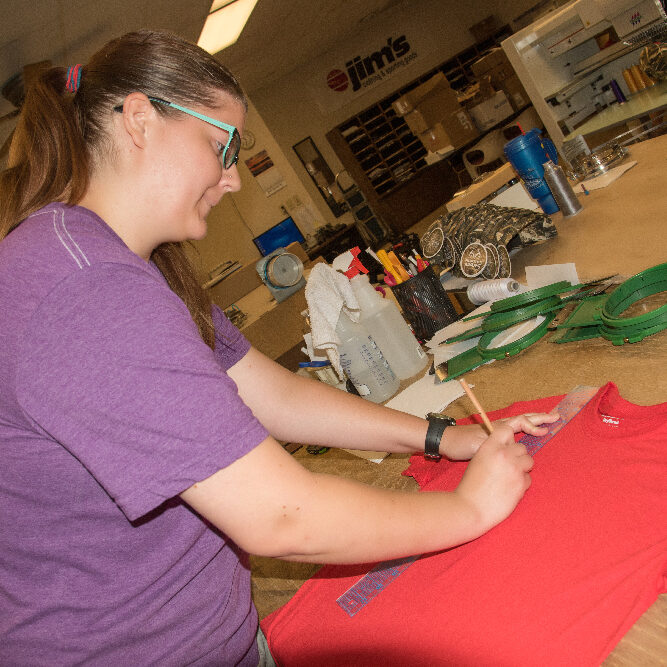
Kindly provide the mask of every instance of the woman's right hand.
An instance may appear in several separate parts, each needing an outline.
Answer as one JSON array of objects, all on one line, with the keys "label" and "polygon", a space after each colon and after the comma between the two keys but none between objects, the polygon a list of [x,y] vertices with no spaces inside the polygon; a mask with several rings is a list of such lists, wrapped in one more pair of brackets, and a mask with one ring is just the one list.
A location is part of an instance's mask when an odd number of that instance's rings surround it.
[{"label": "woman's right hand", "polygon": [[455,492],[470,504],[478,513],[481,522],[488,529],[502,521],[510,515],[532,482],[529,473],[533,465],[533,460],[523,445],[514,441],[514,432],[510,426],[495,422],[494,431],[482,444],[471,460],[463,477]]}]

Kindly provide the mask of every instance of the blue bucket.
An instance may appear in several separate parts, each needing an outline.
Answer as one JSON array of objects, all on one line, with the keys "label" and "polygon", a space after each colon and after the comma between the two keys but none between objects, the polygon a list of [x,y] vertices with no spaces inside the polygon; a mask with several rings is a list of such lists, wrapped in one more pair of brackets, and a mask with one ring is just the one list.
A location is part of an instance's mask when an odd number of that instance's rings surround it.
[{"label": "blue bucket", "polygon": [[543,164],[551,159],[557,165],[558,156],[555,146],[551,140],[540,136],[540,129],[534,128],[528,132],[513,139],[504,146],[505,155],[522,179],[530,194],[538,203],[544,212],[548,214],[557,212],[559,208],[544,178]]}]

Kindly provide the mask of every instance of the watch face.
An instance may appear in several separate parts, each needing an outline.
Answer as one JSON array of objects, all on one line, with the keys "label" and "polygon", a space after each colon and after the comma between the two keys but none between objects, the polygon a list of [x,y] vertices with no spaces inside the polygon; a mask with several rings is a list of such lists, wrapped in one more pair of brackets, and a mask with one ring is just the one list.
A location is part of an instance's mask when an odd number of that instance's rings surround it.
[{"label": "watch face", "polygon": [[243,133],[241,140],[241,147],[246,150],[252,148],[255,143],[255,136],[251,131],[246,129]]}]

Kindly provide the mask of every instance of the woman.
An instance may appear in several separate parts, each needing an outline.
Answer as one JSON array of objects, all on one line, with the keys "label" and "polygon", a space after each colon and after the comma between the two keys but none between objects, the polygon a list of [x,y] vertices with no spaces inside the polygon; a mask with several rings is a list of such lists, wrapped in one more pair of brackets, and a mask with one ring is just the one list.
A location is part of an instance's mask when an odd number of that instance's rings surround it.
[{"label": "woman", "polygon": [[110,42],[83,67],[49,69],[27,96],[6,170],[0,178],[0,399],[0,562],[0,662],[4,664],[258,664],[257,616],[251,601],[247,553],[314,562],[365,562],[442,549],[476,538],[508,516],[527,488],[532,460],[513,438],[514,431],[545,432],[535,425],[556,419],[546,415],[522,416],[499,426],[488,440],[479,427],[447,428],[439,452],[451,458],[474,459],[455,493],[412,494],[378,489],[305,471],[275,440],[396,452],[423,452],[428,422],[376,405],[286,371],[251,347],[198,286],[180,244],[206,235],[206,216],[225,194],[241,188],[236,163],[247,103],[236,79],[210,55],[174,36],[139,31]]}]

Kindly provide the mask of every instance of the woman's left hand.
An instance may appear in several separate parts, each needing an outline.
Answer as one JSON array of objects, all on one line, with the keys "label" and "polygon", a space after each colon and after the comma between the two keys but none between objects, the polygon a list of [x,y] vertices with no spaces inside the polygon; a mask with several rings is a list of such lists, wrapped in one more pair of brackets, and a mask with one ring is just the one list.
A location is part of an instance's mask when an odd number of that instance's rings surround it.
[{"label": "woman's left hand", "polygon": [[[477,452],[482,442],[489,436],[482,424],[473,424],[446,428],[440,450],[443,455],[452,460],[469,460]],[[551,424],[559,419],[559,415],[555,413],[527,413],[496,421],[511,427],[515,434],[521,432],[536,436],[546,435],[548,428],[541,424]]]}]

